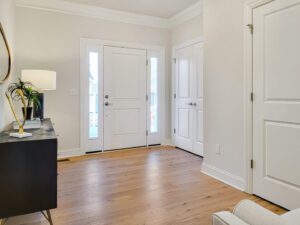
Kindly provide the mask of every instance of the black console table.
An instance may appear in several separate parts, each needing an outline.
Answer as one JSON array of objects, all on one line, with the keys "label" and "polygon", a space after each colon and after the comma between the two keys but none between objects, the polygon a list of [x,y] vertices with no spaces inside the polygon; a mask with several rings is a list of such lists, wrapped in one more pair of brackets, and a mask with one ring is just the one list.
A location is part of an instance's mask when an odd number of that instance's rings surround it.
[{"label": "black console table", "polygon": [[12,128],[4,132],[0,133],[0,177],[1,181],[0,188],[0,224],[3,225],[7,220],[10,217],[37,212],[42,212],[51,225],[53,224],[51,217],[50,210],[57,207],[57,138],[50,119],[43,119],[41,129],[26,130],[34,135],[31,137],[21,139],[10,137],[8,133],[12,132]]}]

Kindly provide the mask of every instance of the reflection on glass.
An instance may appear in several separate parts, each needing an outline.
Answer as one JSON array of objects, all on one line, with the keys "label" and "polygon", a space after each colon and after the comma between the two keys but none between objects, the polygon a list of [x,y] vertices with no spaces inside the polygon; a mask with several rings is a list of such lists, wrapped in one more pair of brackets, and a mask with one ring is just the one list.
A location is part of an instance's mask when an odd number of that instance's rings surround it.
[{"label": "reflection on glass", "polygon": [[151,58],[151,100],[151,130],[150,128],[151,133],[157,133],[158,131],[158,59],[156,58]]},{"label": "reflection on glass", "polygon": [[98,104],[98,98],[99,100],[98,91],[98,62],[99,62],[98,57],[99,57],[97,52],[90,52],[89,55],[89,138],[98,138],[98,130],[99,132],[98,125],[99,127],[98,120],[98,111],[99,113]]}]

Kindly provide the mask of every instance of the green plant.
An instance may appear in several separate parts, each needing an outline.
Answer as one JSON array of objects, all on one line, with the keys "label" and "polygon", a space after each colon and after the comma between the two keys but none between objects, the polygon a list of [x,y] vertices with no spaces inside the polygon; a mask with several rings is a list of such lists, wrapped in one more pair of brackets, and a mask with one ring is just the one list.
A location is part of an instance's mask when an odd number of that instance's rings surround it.
[{"label": "green plant", "polygon": [[12,83],[9,85],[7,90],[13,100],[20,100],[20,95],[17,94],[17,90],[21,90],[24,96],[27,101],[27,107],[31,107],[33,106],[37,108],[37,109],[40,108],[41,104],[40,106],[39,96],[40,94],[34,87],[30,82],[25,82],[20,79],[16,83]]}]

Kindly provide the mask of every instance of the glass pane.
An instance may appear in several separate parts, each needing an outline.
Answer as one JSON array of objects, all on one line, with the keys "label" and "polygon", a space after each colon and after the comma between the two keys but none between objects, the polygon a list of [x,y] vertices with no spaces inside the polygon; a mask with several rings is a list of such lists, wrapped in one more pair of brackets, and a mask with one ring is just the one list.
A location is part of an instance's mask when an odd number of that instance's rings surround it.
[{"label": "glass pane", "polygon": [[98,102],[99,97],[98,94],[98,66],[99,66],[98,62],[99,62],[98,58],[99,56],[97,52],[90,52],[89,55],[89,138],[97,138],[98,136],[99,129],[98,128],[99,124],[98,123],[98,111],[99,113]]},{"label": "glass pane", "polygon": [[158,131],[158,59],[156,58],[151,58],[151,100],[151,130],[150,128],[151,133],[157,133]]}]

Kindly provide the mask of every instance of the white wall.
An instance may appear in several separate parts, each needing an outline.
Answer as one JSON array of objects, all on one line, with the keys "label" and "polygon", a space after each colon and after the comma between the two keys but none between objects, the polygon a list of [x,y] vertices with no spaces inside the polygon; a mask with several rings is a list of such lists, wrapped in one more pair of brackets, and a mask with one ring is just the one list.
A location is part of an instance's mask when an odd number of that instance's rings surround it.
[{"label": "white wall", "polygon": [[[244,95],[243,58],[244,2],[247,0],[231,0],[230,2],[226,0],[204,0],[204,7],[204,75],[204,144],[205,154],[204,158],[205,164],[203,170],[232,184],[243,189],[245,184],[244,157],[244,145],[243,141],[244,135]],[[215,154],[216,144],[220,144],[221,148],[221,155]]]},{"label": "white wall", "polygon": [[[12,65],[14,65],[14,51],[15,29],[15,8],[14,1],[10,0],[0,0],[0,21],[2,24],[4,31],[6,35],[9,46],[11,51],[12,57]],[[5,97],[5,91],[7,87],[7,86],[13,79],[14,70],[11,71],[10,77],[6,80],[4,84],[0,84],[0,131],[3,130],[8,123],[12,121],[12,114],[8,105],[7,101]]]},{"label": "white wall", "polygon": [[203,36],[203,15],[198,15],[200,16],[195,17],[190,20],[186,21],[186,22],[176,26],[171,30],[172,45],[174,46]]},{"label": "white wall", "polygon": [[[166,47],[167,80],[170,80],[169,73],[170,75],[170,32],[166,29],[150,28],[141,26],[122,23],[106,21],[98,19],[38,10],[26,8],[17,7],[17,18],[16,22],[17,34],[17,50],[16,54],[17,62],[17,71],[28,68],[37,69],[47,69],[57,71],[57,90],[45,94],[45,111],[47,116],[52,118],[57,132],[59,136],[59,149],[78,149],[80,145],[79,141],[80,139],[80,109],[79,94],[76,96],[70,96],[70,89],[75,89],[79,90],[79,77],[80,73],[79,69],[80,39],[82,37],[94,38],[117,41],[137,43],[151,45],[157,45]],[[170,117],[167,116],[165,121],[167,130],[166,137],[170,138]],[[170,102],[170,81],[165,88],[167,96],[167,102]],[[170,103],[167,107],[166,115],[170,114]]]}]

